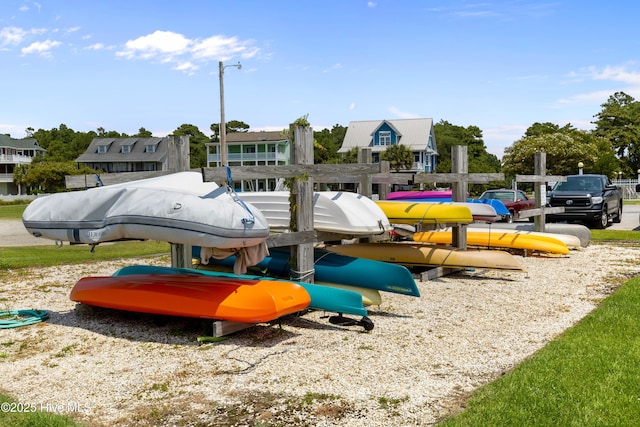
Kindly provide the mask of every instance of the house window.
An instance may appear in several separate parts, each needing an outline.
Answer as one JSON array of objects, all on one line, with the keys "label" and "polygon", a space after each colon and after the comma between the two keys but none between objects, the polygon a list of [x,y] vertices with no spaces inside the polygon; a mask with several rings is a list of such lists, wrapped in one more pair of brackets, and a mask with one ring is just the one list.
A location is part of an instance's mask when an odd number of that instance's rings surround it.
[{"label": "house window", "polygon": [[130,153],[131,151],[131,147],[130,145],[126,145],[121,147],[121,153],[126,154]]},{"label": "house window", "polygon": [[391,132],[389,131],[380,131],[379,134],[379,145],[391,145]]},{"label": "house window", "polygon": [[146,153],[155,153],[156,151],[156,145],[148,144],[150,145],[146,145],[145,150]]},{"label": "house window", "polygon": [[97,153],[100,154],[106,154],[108,146],[106,145],[99,145],[97,149]]},{"label": "house window", "polygon": [[245,146],[244,148],[244,152],[247,153],[255,153],[256,151],[255,146]]}]

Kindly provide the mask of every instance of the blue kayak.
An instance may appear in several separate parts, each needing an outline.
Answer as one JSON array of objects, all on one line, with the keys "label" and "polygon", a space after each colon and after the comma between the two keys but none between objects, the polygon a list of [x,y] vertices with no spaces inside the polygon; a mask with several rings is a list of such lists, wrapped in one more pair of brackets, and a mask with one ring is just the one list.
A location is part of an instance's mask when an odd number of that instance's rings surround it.
[{"label": "blue kayak", "polygon": [[[497,214],[502,216],[506,216],[511,215],[509,211],[501,200],[495,199],[475,199],[469,198],[465,201],[468,203],[476,203],[487,204],[493,207]],[[452,198],[431,198],[411,199],[412,202],[439,203],[448,203],[452,202]]]},{"label": "blue kayak", "polygon": [[[321,282],[341,284],[418,297],[420,296],[420,292],[410,271],[404,266],[361,258],[347,256],[316,248],[314,252],[314,272],[315,280]],[[266,257],[258,265],[248,268],[252,270],[262,272],[271,276],[286,278],[290,278],[290,249],[286,247],[270,248],[270,256]],[[235,255],[224,259],[209,258],[209,263],[232,269],[235,261]],[[193,247],[194,257],[199,258],[199,247]]]},{"label": "blue kayak", "polygon": [[[311,301],[309,307],[314,309],[337,313],[367,316],[367,311],[363,305],[361,294],[354,291],[301,282],[294,282],[304,287],[310,297]],[[138,265],[134,265],[120,268],[112,276],[121,276],[139,274],[192,274],[216,277],[223,277],[256,280],[284,280],[271,277],[258,276],[254,275],[236,275],[232,273],[199,269],[178,268],[158,266]]]}]

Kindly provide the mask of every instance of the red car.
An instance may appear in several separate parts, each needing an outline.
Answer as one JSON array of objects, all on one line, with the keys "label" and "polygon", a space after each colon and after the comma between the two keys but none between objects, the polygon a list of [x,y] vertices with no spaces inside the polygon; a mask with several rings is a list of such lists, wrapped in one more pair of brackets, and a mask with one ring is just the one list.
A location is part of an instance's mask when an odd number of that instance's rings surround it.
[{"label": "red car", "polygon": [[[480,197],[480,199],[496,199],[502,201],[511,214],[511,218],[510,221],[514,219],[520,219],[520,213],[521,211],[535,208],[535,200],[528,197],[522,190],[500,189],[494,190],[486,190]],[[533,221],[535,217],[529,217],[529,221]]]}]

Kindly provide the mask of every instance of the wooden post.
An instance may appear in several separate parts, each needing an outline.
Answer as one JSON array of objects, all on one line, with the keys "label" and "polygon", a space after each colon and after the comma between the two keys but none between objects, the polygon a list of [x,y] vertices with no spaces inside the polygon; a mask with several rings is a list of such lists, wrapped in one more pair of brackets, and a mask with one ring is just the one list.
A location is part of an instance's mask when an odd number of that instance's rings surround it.
[{"label": "wooden post", "polygon": [[[467,197],[468,183],[487,183],[493,181],[504,180],[504,174],[500,173],[484,173],[468,174],[468,161],[467,146],[454,146],[451,148],[452,164],[452,173],[431,173],[417,174],[413,180],[417,183],[428,183],[444,182],[452,184],[452,200],[458,202],[465,202]],[[459,224],[453,227],[452,240],[453,246],[462,249],[466,249],[466,225]]]},{"label": "wooden post", "polygon": [[[385,200],[389,192],[390,184],[386,183],[378,182],[378,200]],[[390,176],[390,162],[385,160],[380,160],[380,175],[385,176]]]},{"label": "wooden post", "polygon": [[[451,160],[452,158],[452,173],[457,174],[468,174],[468,161],[467,146],[459,146],[452,146]],[[467,224],[455,224],[452,229],[452,242],[453,246],[465,250],[467,247],[467,235],[466,237],[467,228]],[[466,202],[468,189],[468,183],[464,180],[452,182],[452,201],[457,202]]]},{"label": "wooden post", "polygon": [[[546,205],[546,182],[537,183],[534,183],[534,196],[537,209]],[[534,174],[542,176],[546,175],[546,153],[535,153],[534,158]],[[546,222],[544,209],[540,214],[534,217],[536,231],[541,232],[545,232],[545,222]]]},{"label": "wooden post", "polygon": [[[168,146],[167,161],[169,172],[174,173],[188,171],[190,166],[189,136],[168,136]],[[172,267],[191,268],[192,264],[192,245],[178,244],[171,243],[171,263]]]},{"label": "wooden post", "polygon": [[[358,193],[371,198],[372,190],[372,176],[368,174],[362,174],[360,180]],[[368,147],[358,147],[357,159],[359,164],[372,164],[372,149]]]},{"label": "wooden post", "polygon": [[[295,198],[296,210],[290,214],[296,216],[296,229],[290,231],[295,232],[314,231],[313,214],[313,179],[308,176],[294,178],[291,191]],[[293,246],[291,251],[292,260],[291,279],[311,283],[314,283],[314,243],[301,243]],[[313,164],[313,131],[311,127],[292,126],[289,131],[292,143],[291,150],[291,164],[309,165]]]},{"label": "wooden post", "polygon": [[536,209],[526,211],[529,216],[534,216],[535,226],[535,230],[539,232],[545,232],[546,222],[545,217],[546,213],[555,213],[564,211],[564,207],[546,208],[546,184],[550,181],[562,182],[566,181],[566,176],[546,176],[546,153],[534,153],[534,175],[516,175],[515,182],[534,182],[534,196]]}]

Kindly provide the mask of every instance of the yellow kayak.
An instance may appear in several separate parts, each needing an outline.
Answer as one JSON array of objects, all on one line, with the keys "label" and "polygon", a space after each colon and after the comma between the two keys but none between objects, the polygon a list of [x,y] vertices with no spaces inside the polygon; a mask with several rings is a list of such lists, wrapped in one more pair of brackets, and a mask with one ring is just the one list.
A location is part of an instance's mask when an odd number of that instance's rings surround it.
[{"label": "yellow kayak", "polygon": [[[467,231],[467,244],[474,246],[495,247],[519,249],[523,249],[558,254],[569,254],[569,250],[566,244],[560,240],[552,237],[527,234],[516,234],[494,230],[489,230],[485,231]],[[414,240],[418,242],[434,243],[439,244],[452,244],[452,233],[449,231],[431,231],[414,233]]]},{"label": "yellow kayak", "polygon": [[447,204],[418,202],[404,201],[376,201],[376,203],[382,210],[388,218],[390,223],[414,224],[421,223],[443,224],[448,223],[472,223],[473,219],[471,211],[467,206]]},{"label": "yellow kayak", "polygon": [[377,243],[361,243],[327,246],[328,250],[345,255],[370,259],[379,261],[395,263],[407,266],[438,266],[456,268],[475,268],[516,271],[526,271],[525,267],[521,265],[515,257],[506,251],[482,249],[464,250],[422,243],[386,242]]}]

